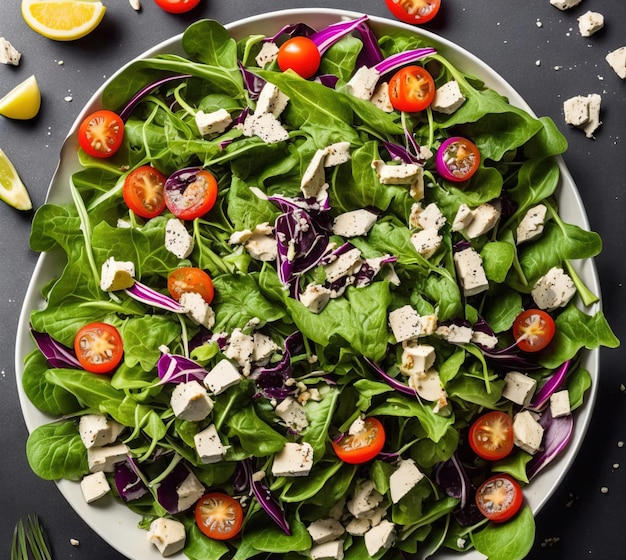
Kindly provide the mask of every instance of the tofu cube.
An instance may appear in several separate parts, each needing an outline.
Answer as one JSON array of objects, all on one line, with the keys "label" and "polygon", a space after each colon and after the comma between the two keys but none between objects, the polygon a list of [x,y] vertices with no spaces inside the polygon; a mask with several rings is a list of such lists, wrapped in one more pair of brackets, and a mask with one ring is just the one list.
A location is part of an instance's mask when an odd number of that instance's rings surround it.
[{"label": "tofu cube", "polygon": [[215,395],[220,394],[241,381],[243,377],[237,368],[233,365],[231,361],[226,359],[222,359],[208,372],[203,381],[204,386]]},{"label": "tofu cube", "polygon": [[515,414],[513,422],[514,444],[533,456],[540,450],[544,429],[538,422],[530,411],[526,410]]},{"label": "tofu cube", "polygon": [[381,523],[373,527],[365,533],[364,538],[365,544],[369,555],[373,557],[382,549],[388,549],[393,545],[396,536],[395,525],[391,522],[387,520],[382,520]]},{"label": "tofu cube", "polygon": [[248,115],[245,119],[242,129],[244,136],[248,137],[257,136],[267,144],[271,144],[286,141],[289,137],[289,133],[282,125],[274,115],[270,113],[264,113],[260,114],[254,114]]},{"label": "tofu cube", "polygon": [[552,310],[567,305],[576,292],[576,288],[572,279],[561,268],[553,267],[543,276],[536,282],[531,292],[534,301],[540,309]]},{"label": "tofu cube", "polygon": [[190,235],[185,226],[180,220],[173,218],[167,221],[165,232],[165,244],[166,249],[180,259],[185,259],[190,255],[194,247],[194,241],[192,236]]},{"label": "tofu cube", "polygon": [[390,312],[388,316],[388,321],[395,339],[398,343],[419,337],[421,330],[420,317],[417,311],[411,306],[407,304]]},{"label": "tofu cube", "polygon": [[488,289],[489,285],[482,263],[482,259],[479,253],[470,247],[454,254],[454,260],[457,273],[463,292],[464,296],[469,297],[477,294]]},{"label": "tofu cube", "polygon": [[158,518],[151,522],[147,535],[148,541],[156,546],[162,556],[167,557],[179,552],[184,549],[186,538],[185,526],[180,522],[173,519],[165,518]]},{"label": "tofu cube", "polygon": [[308,475],[313,465],[313,449],[311,445],[307,443],[301,443],[287,442],[281,451],[275,455],[272,467],[272,473],[274,476],[295,477],[300,477]]},{"label": "tofu cube", "polygon": [[213,408],[213,403],[206,390],[198,381],[193,380],[188,382],[178,384],[173,391],[170,402],[171,406],[176,417],[184,420],[193,421],[199,421],[203,420],[209,415]]},{"label": "tofu cube", "polygon": [[349,238],[359,236],[365,236],[376,222],[378,218],[376,214],[366,209],[357,209],[357,210],[346,212],[339,215],[334,219],[332,228],[334,234]]},{"label": "tofu cube", "polygon": [[336,540],[314,545],[310,550],[311,560],[343,560],[344,556],[343,545],[343,541],[339,540]]},{"label": "tofu cube", "polygon": [[214,424],[210,424],[207,428],[195,434],[194,439],[195,448],[202,463],[207,464],[217,463],[217,462],[221,461],[226,451],[225,447],[222,444]]},{"label": "tofu cube", "polygon": [[401,461],[397,469],[390,475],[390,491],[392,502],[396,503],[407,494],[424,478],[424,474],[420,471],[413,459],[406,459]]},{"label": "tofu cube", "polygon": [[114,472],[114,465],[125,460],[129,451],[128,447],[124,444],[116,444],[114,445],[88,448],[87,452],[88,468],[91,473],[100,472]]},{"label": "tofu cube", "polygon": [[103,291],[112,292],[127,289],[133,286],[135,281],[135,266],[133,262],[125,261],[116,261],[114,257],[110,257],[102,264],[100,286]]},{"label": "tofu cube", "polygon": [[530,403],[537,387],[537,381],[531,377],[519,372],[511,371],[506,374],[505,379],[505,386],[502,393],[502,396],[519,405],[525,407]]},{"label": "tofu cube", "polygon": [[275,411],[276,415],[284,422],[286,426],[296,432],[300,432],[304,430],[308,427],[309,423],[306,416],[304,408],[298,401],[291,397],[286,397],[283,401],[276,406]]},{"label": "tofu cube", "polygon": [[80,483],[81,490],[86,503],[91,503],[105,496],[111,489],[110,485],[104,472],[100,471],[84,476]]},{"label": "tofu cube", "polygon": [[474,216],[472,210],[469,206],[464,203],[462,203],[459,207],[455,216],[451,229],[456,232],[465,230],[469,225],[473,219]]},{"label": "tofu cube", "polygon": [[435,111],[446,114],[452,114],[464,103],[465,99],[456,80],[452,80],[437,88],[431,107]]},{"label": "tofu cube", "polygon": [[571,411],[569,396],[569,392],[565,389],[554,393],[550,397],[550,411],[553,418],[556,418],[569,415]]},{"label": "tofu cube", "polygon": [[276,352],[280,350],[279,346],[268,336],[259,332],[255,332],[253,335],[253,347],[252,360],[256,363],[266,362]]},{"label": "tofu cube", "polygon": [[345,530],[342,524],[337,520],[332,518],[328,518],[312,522],[307,528],[307,530],[315,544],[321,544],[338,539],[340,537],[344,534]]},{"label": "tofu cube", "polygon": [[243,370],[244,375],[250,372],[251,361],[254,350],[254,340],[252,336],[245,333],[237,327],[230,335],[228,346],[223,352],[226,357],[236,362]]},{"label": "tofu cube", "polygon": [[387,113],[393,112],[394,108],[391,102],[389,92],[389,86],[388,82],[381,82],[376,86],[370,99],[371,103],[383,111]]}]

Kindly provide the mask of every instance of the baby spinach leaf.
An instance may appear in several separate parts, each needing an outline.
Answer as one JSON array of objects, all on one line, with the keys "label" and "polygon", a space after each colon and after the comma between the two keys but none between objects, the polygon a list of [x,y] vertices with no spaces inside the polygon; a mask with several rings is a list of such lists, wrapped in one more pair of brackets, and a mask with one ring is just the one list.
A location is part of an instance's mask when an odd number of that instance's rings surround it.
[{"label": "baby spinach leaf", "polygon": [[524,560],[534,545],[535,531],[535,525],[533,516],[529,507],[525,506],[512,520],[506,523],[498,524],[492,523],[488,525],[481,531],[471,533],[471,540],[477,550],[488,556],[490,560]]}]

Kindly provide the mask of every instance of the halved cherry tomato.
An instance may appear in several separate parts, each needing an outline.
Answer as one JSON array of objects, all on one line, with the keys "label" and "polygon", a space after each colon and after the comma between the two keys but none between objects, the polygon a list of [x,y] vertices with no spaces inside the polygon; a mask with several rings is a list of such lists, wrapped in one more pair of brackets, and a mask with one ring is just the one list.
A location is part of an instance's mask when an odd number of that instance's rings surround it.
[{"label": "halved cherry tomato", "polygon": [[453,137],[443,141],[437,152],[435,160],[437,172],[445,179],[452,182],[460,182],[468,180],[475,174],[479,167],[480,163],[480,153],[476,145],[468,139],[460,137]]},{"label": "halved cherry tomato", "polygon": [[436,89],[434,81],[430,73],[421,66],[411,65],[403,68],[396,72],[389,81],[389,91],[390,101],[393,107],[399,111],[412,112],[418,112],[427,108],[432,102],[434,98]]},{"label": "halved cherry tomato", "polygon": [[95,112],[84,119],[79,127],[78,134],[78,139],[80,147],[90,156],[98,158],[108,158],[115,154],[118,150],[122,143],[124,135],[124,123],[119,115],[111,111],[102,109]]},{"label": "halved cherry tomato", "polygon": [[192,220],[202,216],[212,209],[217,199],[218,191],[218,184],[214,175],[208,171],[196,168],[191,168],[178,171],[170,176],[165,184],[164,197],[167,208],[177,217],[183,220]]},{"label": "halved cherry tomato", "polygon": [[386,436],[384,428],[380,421],[373,417],[369,417],[364,420],[364,429],[354,435],[346,434],[339,439],[331,442],[336,455],[343,461],[350,464],[359,464],[367,462],[371,460],[379,454],[383,447],[385,442]]},{"label": "halved cherry tomato", "polygon": [[243,521],[244,516],[242,507],[239,501],[226,494],[217,492],[205,494],[198,502],[195,507],[195,517],[198,528],[209,538],[217,540],[227,540],[236,536],[240,531]]},{"label": "halved cherry tomato", "polygon": [[555,334],[556,328],[553,318],[546,311],[535,309],[529,309],[521,313],[515,320],[513,324],[513,335],[519,348],[526,352],[536,352],[545,348],[552,340]]},{"label": "halved cherry tomato", "polygon": [[214,287],[210,276],[204,271],[195,267],[181,267],[171,272],[168,278],[168,289],[173,299],[179,301],[183,293],[192,292],[199,293],[208,305],[212,302],[214,295]]},{"label": "halved cherry tomato", "polygon": [[139,167],[128,174],[123,185],[123,197],[126,204],[134,213],[144,218],[149,219],[161,214],[165,208],[164,188],[166,180],[165,175],[149,165],[145,165]]},{"label": "halved cherry tomato", "polygon": [[82,367],[87,371],[100,374],[108,373],[117,367],[123,357],[123,342],[118,330],[114,326],[101,322],[93,322],[82,327],[77,333],[74,340],[74,348],[78,359]]},{"label": "halved cherry tomato", "polygon": [[434,19],[440,8],[441,0],[386,0],[386,4],[388,8],[397,19],[410,24],[422,24]]},{"label": "halved cherry tomato", "polygon": [[492,521],[497,523],[506,521],[512,518],[519,510],[523,501],[523,494],[520,484],[513,478],[506,474],[499,474],[490,478],[481,484],[476,492],[476,503],[478,508],[483,516]]},{"label": "halved cherry tomato", "polygon": [[278,66],[283,72],[290,69],[297,73],[303,78],[307,79],[311,77],[318,71],[321,60],[321,55],[315,43],[307,37],[301,36],[297,36],[289,39],[282,44],[279,49],[277,59]]},{"label": "halved cherry tomato", "polygon": [[507,413],[500,411],[491,411],[481,416],[474,421],[469,430],[469,444],[473,451],[480,457],[487,460],[494,461],[502,459],[511,453],[514,445],[513,424],[512,418]]},{"label": "halved cherry tomato", "polygon": [[155,0],[156,4],[165,11],[171,13],[184,13],[189,11],[196,7],[199,4],[200,0]]}]

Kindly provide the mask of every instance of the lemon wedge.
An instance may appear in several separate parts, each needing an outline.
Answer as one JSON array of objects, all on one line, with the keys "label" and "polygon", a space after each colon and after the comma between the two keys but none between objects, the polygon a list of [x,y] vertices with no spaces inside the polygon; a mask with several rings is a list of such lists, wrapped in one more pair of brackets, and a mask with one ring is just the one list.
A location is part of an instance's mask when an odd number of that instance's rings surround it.
[{"label": "lemon wedge", "polygon": [[0,148],[0,200],[2,200],[11,206],[19,210],[30,210],[33,206],[27,190],[25,186],[12,163],[3,151]]},{"label": "lemon wedge", "polygon": [[104,16],[106,9],[104,5],[98,1],[64,0],[22,0],[21,8],[23,17],[26,22],[33,30],[50,39],[61,41],[69,41],[78,39],[87,35],[96,28]]},{"label": "lemon wedge", "polygon": [[38,114],[41,104],[41,93],[35,75],[31,76],[19,84],[3,97],[0,100],[0,115],[13,119],[25,120],[33,118]]}]

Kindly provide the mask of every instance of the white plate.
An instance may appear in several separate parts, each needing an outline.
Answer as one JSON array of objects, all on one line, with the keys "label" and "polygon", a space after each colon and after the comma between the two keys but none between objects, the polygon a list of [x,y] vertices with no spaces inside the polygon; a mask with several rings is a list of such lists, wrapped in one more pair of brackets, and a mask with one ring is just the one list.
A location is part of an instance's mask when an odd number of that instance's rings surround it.
[{"label": "white plate", "polygon": [[[82,519],[110,545],[132,560],[162,560],[161,556],[153,545],[147,542],[145,530],[136,527],[140,517],[126,507],[108,497],[88,506],[83,499],[78,483],[62,480],[57,483],[59,490]],[[582,365],[591,373],[592,384],[584,406],[577,411],[574,435],[567,449],[558,460],[545,469],[525,490],[525,498],[535,514],[544,505],[561,481],[576,456],[589,423],[597,392],[599,365],[599,351],[586,352]],[[29,431],[54,419],[39,412],[22,392],[21,381],[24,359],[34,348],[29,332],[29,316],[31,311],[42,306],[41,289],[58,270],[60,265],[52,254],[41,254],[30,282],[19,321],[16,345],[16,368],[18,391],[24,418]],[[377,35],[398,28],[424,37],[453,63],[468,73],[481,79],[488,85],[507,97],[511,103],[533,114],[530,108],[513,88],[498,74],[483,62],[460,47],[427,31],[384,18],[370,17],[369,23]],[[319,29],[345,18],[354,19],[362,13],[330,9],[312,9],[287,10],[251,17],[226,25],[232,36],[237,39],[253,34],[272,35],[284,25],[302,22]],[[79,124],[88,114],[101,107],[101,97],[104,87],[118,75],[116,73],[98,90],[77,118],[61,151],[59,166],[49,186],[48,202],[70,202],[69,177],[81,168],[76,153],[77,148],[76,133]],[[579,193],[562,159],[558,158],[561,174],[559,196],[560,214],[566,221],[588,229],[588,221]],[[180,35],[159,44],[138,58],[145,58],[161,53],[183,54]],[[591,260],[587,260],[577,270],[588,287],[596,294],[601,293],[595,266]],[[474,560],[484,558],[480,553],[473,552],[461,557],[457,554],[440,554],[437,559]],[[182,553],[170,558],[186,558]]]}]

